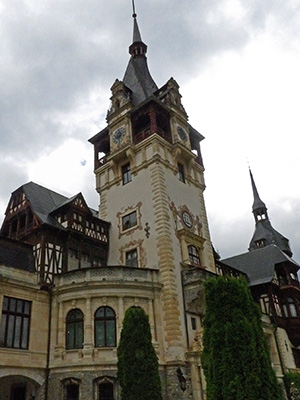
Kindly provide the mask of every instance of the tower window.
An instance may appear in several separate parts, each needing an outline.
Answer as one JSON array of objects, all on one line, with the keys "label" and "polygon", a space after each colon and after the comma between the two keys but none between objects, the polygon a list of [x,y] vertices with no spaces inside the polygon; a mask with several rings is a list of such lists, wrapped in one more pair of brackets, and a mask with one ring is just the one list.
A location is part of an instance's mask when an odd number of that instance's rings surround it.
[{"label": "tower window", "polygon": [[188,247],[188,251],[189,259],[190,260],[192,264],[199,266],[201,265],[200,262],[199,253],[197,248],[193,245],[189,245]]},{"label": "tower window", "polygon": [[134,212],[133,212],[122,217],[122,230],[124,231],[129,229],[132,227],[137,225],[137,214],[135,210]]},{"label": "tower window", "polygon": [[191,325],[193,330],[196,330],[197,328],[196,322],[196,318],[195,317],[191,317]]},{"label": "tower window", "polygon": [[184,166],[182,164],[178,163],[178,177],[181,182],[185,183],[185,179]]},{"label": "tower window", "polygon": [[122,179],[123,185],[124,185],[132,181],[132,177],[130,167],[130,163],[126,164],[127,165],[122,166]]},{"label": "tower window", "polygon": [[125,256],[126,260],[126,266],[131,266],[129,267],[137,268],[138,266],[138,255],[136,247],[135,249],[131,250],[126,252]]},{"label": "tower window", "polygon": [[23,349],[28,349],[29,335],[29,328],[31,312],[31,302],[19,299],[4,296],[3,300],[2,313],[0,337],[0,346],[3,347]]},{"label": "tower window", "polygon": [[78,349],[83,347],[83,313],[78,309],[72,309],[68,314],[66,320],[66,348],[69,349]]},{"label": "tower window", "polygon": [[116,319],[114,310],[111,307],[103,306],[98,308],[95,314],[95,347],[116,347]]}]

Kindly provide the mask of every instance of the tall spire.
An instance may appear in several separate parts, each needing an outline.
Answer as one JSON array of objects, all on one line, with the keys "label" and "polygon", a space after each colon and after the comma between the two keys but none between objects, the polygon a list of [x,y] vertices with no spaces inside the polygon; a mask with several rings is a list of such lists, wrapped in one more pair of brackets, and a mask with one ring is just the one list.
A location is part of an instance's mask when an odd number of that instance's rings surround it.
[{"label": "tall spire", "polygon": [[132,101],[135,106],[142,102],[152,95],[158,88],[151,75],[148,68],[146,55],[147,51],[147,45],[142,40],[137,20],[137,15],[135,10],[134,0],[132,1],[133,11],[133,41],[129,48],[129,52],[131,56],[122,82],[132,91]]},{"label": "tall spire", "polygon": [[138,25],[137,20],[137,15],[135,14],[133,14],[134,21],[133,36],[133,43],[138,42],[142,42],[142,40]]},{"label": "tall spire", "polygon": [[132,16],[134,19],[133,39],[133,43],[136,42],[142,42],[142,41],[139,29],[137,22],[137,15],[135,9],[135,5],[134,0],[132,0],[133,13]]},{"label": "tall spire", "polygon": [[253,204],[252,209],[255,219],[256,223],[258,219],[268,219],[267,210],[267,208],[265,204],[260,198],[258,192],[252,173],[251,169],[249,167],[249,170],[251,182],[253,193],[254,200]]},{"label": "tall spire", "polygon": [[256,224],[254,233],[249,246],[250,251],[273,244],[277,246],[284,252],[288,255],[292,257],[292,253],[290,248],[288,239],[286,238],[273,228],[269,219],[267,212],[267,208],[264,202],[260,198],[258,192],[251,170],[249,169],[251,182],[253,193],[254,200],[252,208]]}]

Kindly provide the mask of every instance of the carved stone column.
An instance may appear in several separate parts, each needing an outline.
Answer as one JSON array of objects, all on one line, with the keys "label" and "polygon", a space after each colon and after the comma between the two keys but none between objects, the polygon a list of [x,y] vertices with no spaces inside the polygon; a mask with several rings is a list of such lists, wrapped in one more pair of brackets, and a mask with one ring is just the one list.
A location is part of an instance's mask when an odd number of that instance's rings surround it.
[{"label": "carved stone column", "polygon": [[93,336],[92,321],[91,300],[92,299],[88,298],[86,300],[86,306],[84,330],[84,337],[83,352],[83,356],[86,358],[92,358],[93,356]]}]

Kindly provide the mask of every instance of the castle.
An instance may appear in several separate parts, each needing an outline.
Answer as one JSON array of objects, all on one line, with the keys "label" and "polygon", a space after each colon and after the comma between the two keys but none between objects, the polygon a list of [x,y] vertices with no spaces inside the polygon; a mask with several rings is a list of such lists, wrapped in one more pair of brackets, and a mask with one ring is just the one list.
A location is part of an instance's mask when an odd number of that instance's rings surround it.
[{"label": "castle", "polygon": [[111,106],[107,114],[107,126],[89,140],[94,148],[94,170],[100,206],[98,211],[90,209],[81,193],[69,198],[32,182],[26,183],[12,193],[1,230],[0,243],[0,308],[1,312],[0,345],[0,400],[67,400],[92,399],[120,400],[120,390],[117,379],[117,348],[125,311],[132,306],[142,307],[149,316],[153,344],[158,356],[164,400],[190,399],[205,400],[205,382],[200,358],[201,352],[202,323],[205,310],[203,282],[211,277],[224,274],[235,276],[243,275],[248,279],[254,299],[261,305],[265,333],[269,343],[272,365],[281,382],[284,372],[300,369],[300,287],[297,275],[299,265],[293,260],[288,240],[271,226],[265,203],[260,199],[252,174],[251,178],[254,200],[255,231],[247,253],[220,260],[212,247],[203,194],[205,188],[203,163],[200,146],[203,136],[189,124],[187,114],[182,104],[177,82],[172,78],[159,89],[149,71],[146,58],[147,46],[142,40],[136,17],[133,13],[133,40],[129,48],[130,58],[124,77],[112,84]]}]

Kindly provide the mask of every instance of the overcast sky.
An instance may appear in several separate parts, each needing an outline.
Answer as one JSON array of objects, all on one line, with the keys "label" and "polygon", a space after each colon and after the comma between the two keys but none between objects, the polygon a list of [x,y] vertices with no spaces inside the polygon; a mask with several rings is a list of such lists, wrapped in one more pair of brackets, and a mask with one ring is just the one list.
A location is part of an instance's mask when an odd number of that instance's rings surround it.
[{"label": "overcast sky", "polygon": [[[295,259],[300,263],[300,186],[299,182],[300,162],[299,148],[300,44],[300,0],[136,0],[136,8],[141,35],[148,48],[148,62],[151,73],[158,86],[162,86],[172,76],[179,83],[183,104],[194,127],[206,137],[201,146],[205,167],[206,190],[205,197],[212,242],[223,258],[247,251],[254,229],[252,210],[253,200],[248,169],[250,165],[262,200],[266,203],[272,225],[290,240]],[[30,180],[69,196],[82,192],[91,207],[98,208],[98,196],[94,189],[93,147],[86,141],[106,125],[105,116],[109,106],[110,88],[116,78],[122,79],[129,59],[128,48],[132,38],[131,0],[0,0],[0,136],[0,223],[3,217],[11,192]]]}]

